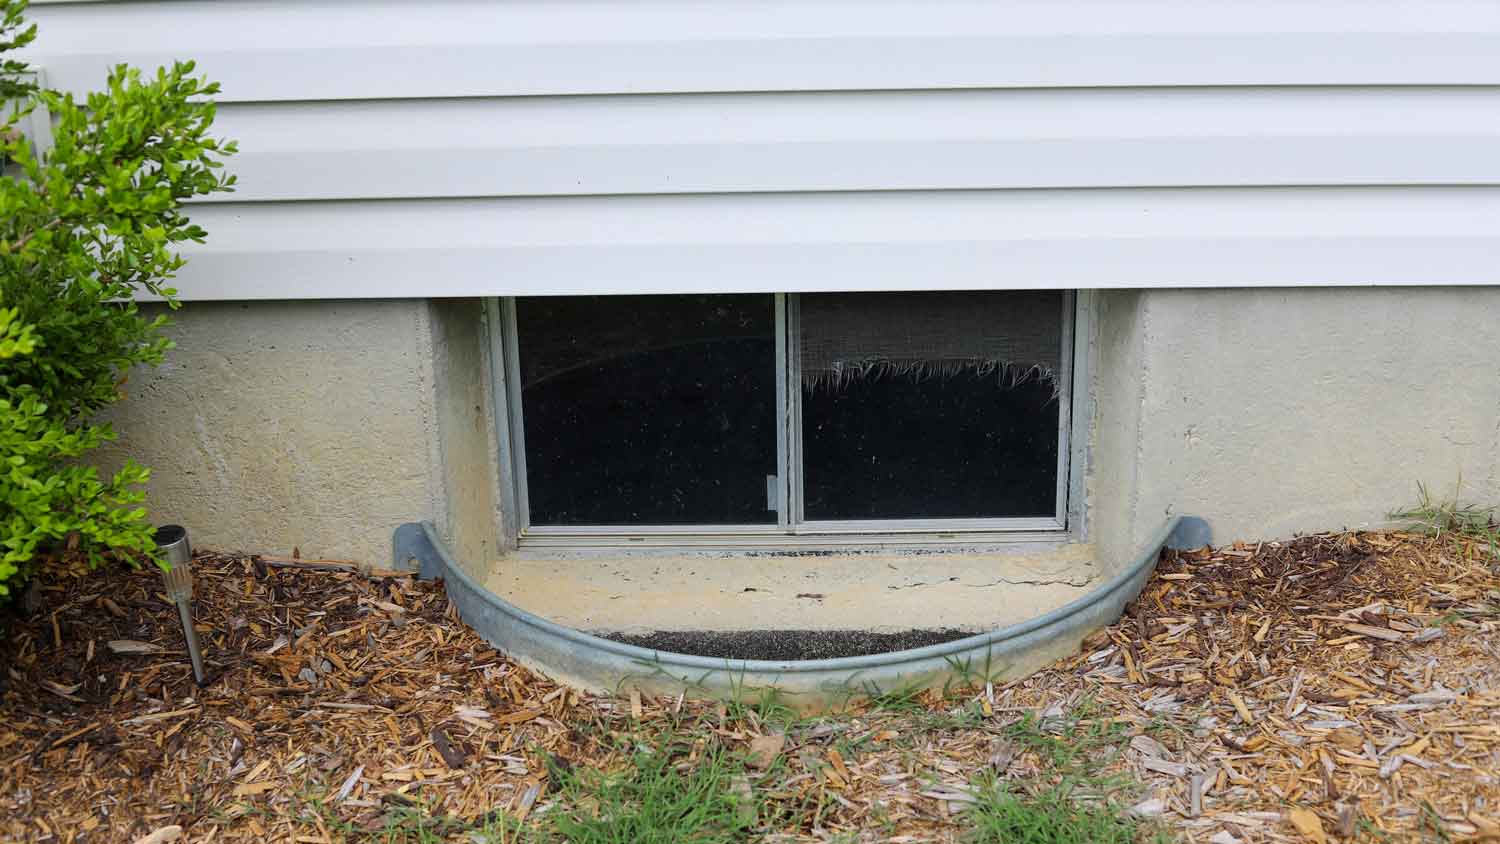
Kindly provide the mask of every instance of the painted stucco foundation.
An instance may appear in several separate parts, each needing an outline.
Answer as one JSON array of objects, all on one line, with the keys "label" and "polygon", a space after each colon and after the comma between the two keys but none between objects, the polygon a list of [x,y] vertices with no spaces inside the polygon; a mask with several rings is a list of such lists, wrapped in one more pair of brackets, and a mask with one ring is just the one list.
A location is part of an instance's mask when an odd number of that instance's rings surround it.
[{"label": "painted stucco foundation", "polygon": [[[1189,513],[1207,518],[1218,538],[1252,540],[1385,523],[1387,511],[1414,500],[1418,480],[1446,492],[1462,474],[1468,499],[1500,500],[1500,371],[1486,360],[1500,344],[1500,289],[1466,287],[1101,291],[1094,294],[1089,367],[1093,420],[1086,453],[1088,536],[1105,575],[1111,560],[1124,560],[1170,514]],[[191,303],[176,315],[177,348],[164,368],[133,374],[129,398],[111,414],[121,439],[104,454],[108,465],[127,454],[152,467],[152,518],[188,524],[201,545],[387,563],[391,529],[407,521],[430,521],[472,575],[482,579],[537,569],[505,549],[487,328],[480,300]]]},{"label": "painted stucco foundation", "polygon": [[105,469],[129,457],[152,468],[149,499],[152,520],[188,525],[201,546],[357,561],[369,565],[389,565],[391,529],[404,522],[423,518],[443,526],[446,538],[471,559],[489,559],[494,550],[494,498],[484,492],[493,472],[486,443],[491,440],[478,300],[366,300],[187,304],[175,314],[169,333],[178,345],[162,368],[135,370],[126,386],[128,397],[107,416],[120,437],[100,454]]},{"label": "painted stucco foundation", "polygon": [[[1100,410],[1097,422],[1094,512],[1100,522],[1100,534],[1138,543],[1160,520],[1177,512],[1205,517],[1219,539],[1258,540],[1326,530],[1387,525],[1390,510],[1415,502],[1418,481],[1450,497],[1461,475],[1464,499],[1493,504],[1500,500],[1500,371],[1493,354],[1500,346],[1500,288],[1382,288],[1164,290],[1107,293],[1099,327],[1111,340],[1101,343]],[[1101,495],[1108,465],[1111,495]]]}]

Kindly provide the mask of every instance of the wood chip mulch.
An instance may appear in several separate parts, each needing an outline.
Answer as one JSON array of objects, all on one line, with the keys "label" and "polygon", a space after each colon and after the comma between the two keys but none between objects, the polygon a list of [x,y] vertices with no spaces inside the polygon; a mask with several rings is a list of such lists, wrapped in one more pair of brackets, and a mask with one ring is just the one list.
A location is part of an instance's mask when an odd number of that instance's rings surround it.
[{"label": "wood chip mulch", "polygon": [[[692,721],[749,752],[784,759],[779,782],[755,784],[790,802],[818,807],[779,832],[783,840],[946,841],[959,836],[978,773],[1019,779],[1042,771],[1034,752],[1009,745],[1004,729],[1023,715],[1060,725],[1082,704],[1120,728],[1124,749],[1108,764],[1136,784],[1117,797],[1191,841],[1448,840],[1500,839],[1500,578],[1484,547],[1404,533],[1352,533],[1169,555],[1125,619],[1090,639],[1081,653],[1021,682],[922,699],[922,713],[861,707],[833,718],[798,723],[783,737],[752,714],[736,721],[722,704],[593,697],[562,688],[511,663],[456,621],[440,588],[402,575],[234,555],[201,554],[195,564],[197,616],[211,678],[205,689],[193,684],[176,616],[153,571],[110,571],[55,586],[32,616],[0,620],[0,839],[20,841],[167,841],[179,826],[183,842],[333,842],[379,831],[394,811],[419,809],[454,842],[500,814],[534,819],[556,809],[549,773],[559,765],[614,765],[618,732]],[[971,720],[941,718],[954,712],[979,713]]]},{"label": "wood chip mulch", "polygon": [[1400,533],[1351,533],[1169,555],[1123,622],[1093,637],[1078,656],[1021,683],[1005,701],[1040,706],[1059,694],[1091,696],[1137,732],[1121,764],[1149,786],[1137,811],[1162,817],[1191,840],[1227,844],[1248,840],[1500,840],[1500,578],[1489,548],[1479,543]]}]

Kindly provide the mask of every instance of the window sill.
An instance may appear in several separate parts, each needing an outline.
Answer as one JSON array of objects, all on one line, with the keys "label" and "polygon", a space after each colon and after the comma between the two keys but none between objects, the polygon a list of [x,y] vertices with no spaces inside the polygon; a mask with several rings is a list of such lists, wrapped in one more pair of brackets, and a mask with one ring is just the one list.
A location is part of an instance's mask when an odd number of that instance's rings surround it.
[{"label": "window sill", "polygon": [[652,549],[755,550],[770,553],[794,553],[808,549],[822,549],[911,551],[964,548],[992,548],[998,551],[1017,544],[1054,543],[1066,538],[1065,525],[1054,517],[1052,518],[882,522],[840,522],[810,523],[795,531],[769,524],[763,527],[724,526],[652,527],[635,529],[574,527],[532,527],[523,532],[516,545],[523,550],[568,549],[575,550]]},{"label": "window sill", "polygon": [[635,553],[617,548],[581,553],[524,551],[502,559],[485,575],[484,587],[506,601],[561,624],[596,633],[634,635],[667,631],[842,630],[901,632],[914,630],[981,631],[1021,621],[1083,596],[1099,578],[1093,545],[1063,542],[1055,535],[1053,541],[1012,544],[1003,550],[874,550],[866,552],[805,548],[784,552],[757,550],[664,550]]}]

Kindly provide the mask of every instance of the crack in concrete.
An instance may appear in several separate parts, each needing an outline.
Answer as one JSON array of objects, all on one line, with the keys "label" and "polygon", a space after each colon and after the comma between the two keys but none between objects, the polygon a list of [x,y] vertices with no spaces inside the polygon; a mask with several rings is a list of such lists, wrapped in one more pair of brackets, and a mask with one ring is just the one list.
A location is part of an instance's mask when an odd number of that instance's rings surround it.
[{"label": "crack in concrete", "polygon": [[949,583],[956,583],[967,588],[990,588],[1003,585],[1025,585],[1036,586],[1063,585],[1075,587],[1086,586],[1093,578],[1064,577],[1047,578],[1001,578],[985,583],[964,583],[957,577],[952,577],[942,581],[928,582],[919,581],[914,583],[886,586],[890,591],[943,585]]}]

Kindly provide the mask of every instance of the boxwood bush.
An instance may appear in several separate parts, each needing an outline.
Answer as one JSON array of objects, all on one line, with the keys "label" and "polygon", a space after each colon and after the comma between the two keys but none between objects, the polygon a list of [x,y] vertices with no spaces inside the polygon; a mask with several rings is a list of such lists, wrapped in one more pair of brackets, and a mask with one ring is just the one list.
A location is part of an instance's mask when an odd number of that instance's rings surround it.
[{"label": "boxwood bush", "polygon": [[[95,421],[100,411],[120,399],[131,367],[159,364],[173,344],[160,332],[168,320],[143,314],[134,299],[149,292],[176,309],[176,291],[167,284],[184,263],[175,248],[184,241],[201,241],[206,234],[183,213],[186,199],[232,189],[221,163],[235,145],[211,136],[217,85],[195,76],[191,61],[146,74],[122,65],[111,70],[101,90],[83,97],[37,87],[26,65],[11,53],[36,39],[37,29],[24,21],[25,0],[0,0],[0,160],[6,168],[0,174],[0,598],[10,594],[19,581],[42,569],[87,570],[113,555],[133,562],[156,558],[142,489],[149,471],[133,462],[106,478],[85,461],[90,450],[115,437],[109,426]],[[40,107],[51,117],[50,153],[37,155],[45,140],[26,136],[27,116]]]}]

